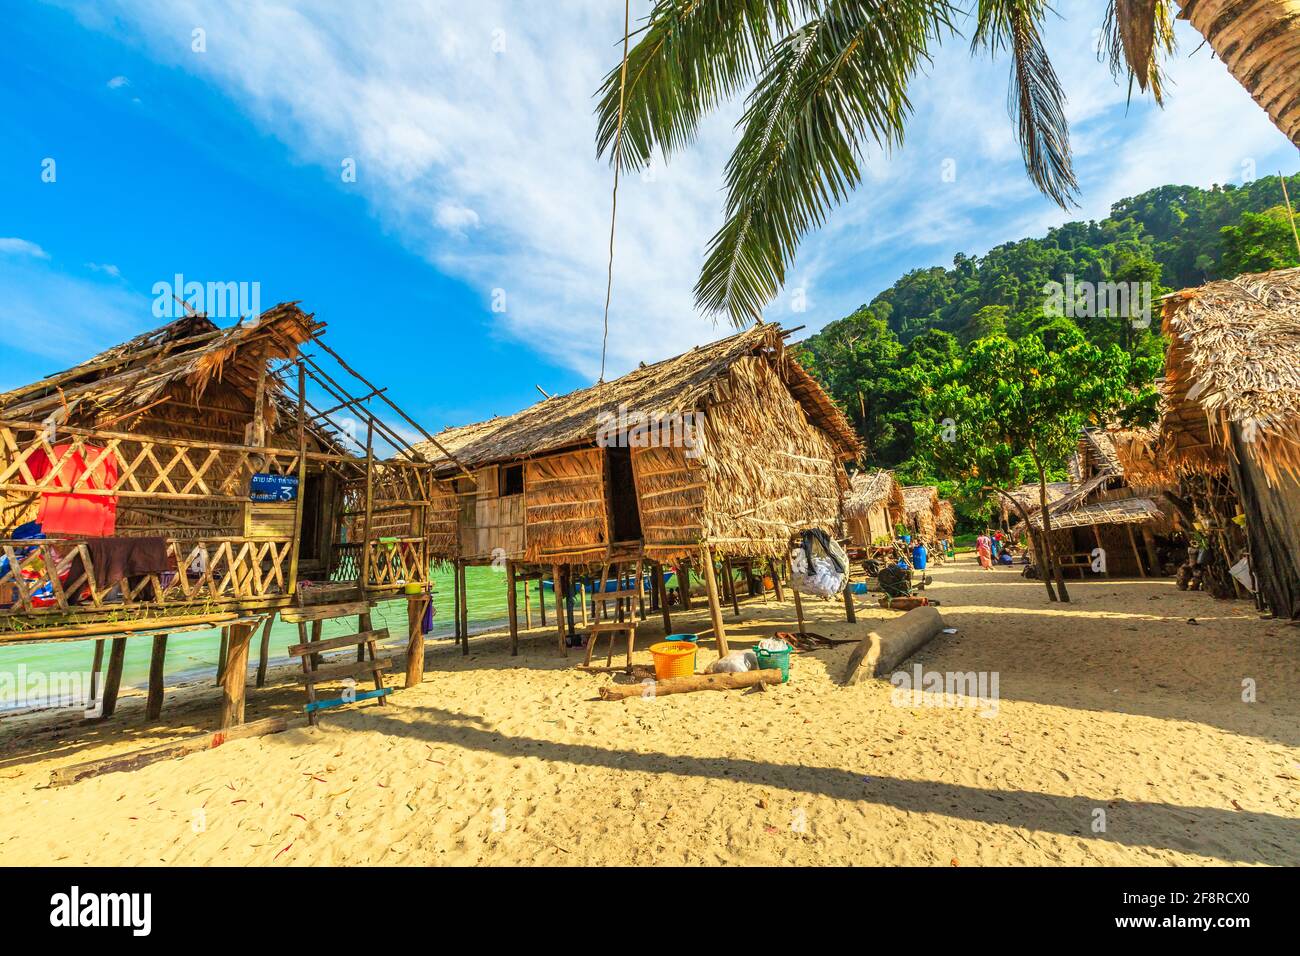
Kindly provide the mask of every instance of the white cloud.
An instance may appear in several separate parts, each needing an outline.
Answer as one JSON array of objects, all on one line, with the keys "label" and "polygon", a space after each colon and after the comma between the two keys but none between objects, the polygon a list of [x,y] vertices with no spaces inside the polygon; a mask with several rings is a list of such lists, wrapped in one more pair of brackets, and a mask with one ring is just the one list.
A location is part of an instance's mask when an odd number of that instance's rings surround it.
[{"label": "white cloud", "polygon": [[109,89],[117,89],[131,85],[129,80],[126,76],[118,75],[111,78],[106,84]]},{"label": "white cloud", "polygon": [[6,255],[30,257],[40,259],[49,259],[48,253],[38,244],[20,238],[11,237],[7,238],[0,238],[0,255]]},{"label": "white cloud", "polygon": [[85,266],[93,271],[108,275],[114,278],[122,278],[121,273],[118,267],[113,264],[89,262]]},{"label": "white cloud", "polygon": [[[152,317],[149,298],[132,292],[118,283],[108,283],[68,275],[40,260],[26,258],[18,260],[0,259],[0,328],[6,329],[6,346],[47,358],[65,366],[84,359],[141,331],[160,323]],[[31,381],[51,370],[43,369],[32,373]]]},{"label": "white cloud", "polygon": [[[91,29],[125,31],[160,60],[204,77],[302,160],[336,173],[343,157],[357,159],[356,184],[376,217],[431,263],[479,288],[486,303],[495,288],[506,292],[501,330],[594,378],[599,361],[611,187],[611,170],[594,157],[593,91],[616,59],[622,24],[618,5],[559,0],[543,8],[500,0],[328,6],[293,0],[248,5],[182,0],[160,5],[144,0],[115,0],[75,14]],[[966,39],[948,41],[912,92],[914,111],[906,146],[891,156],[865,156],[864,184],[821,232],[808,238],[770,317],[815,328],[862,302],[906,268],[948,261],[956,251],[976,252],[1074,218],[1103,216],[1113,200],[1171,180],[1201,185],[1228,179],[1242,159],[1278,157],[1287,143],[1208,51],[1175,61],[1169,110],[1161,112],[1138,100],[1123,116],[1126,91],[1114,83],[1093,49],[1100,5],[1066,0],[1047,37],[1068,93],[1083,191],[1081,210],[1062,213],[1027,183],[1006,110],[1007,62],[970,55]],[[705,123],[693,148],[645,176],[626,176],[620,186],[609,365],[615,373],[725,332],[694,313],[692,289],[708,241],[721,221],[723,171],[739,109],[735,103]],[[207,30],[207,53],[194,55],[184,41],[196,23]],[[813,309],[793,317],[790,289],[805,288]],[[1186,51],[1200,40],[1180,23]],[[949,158],[958,173],[950,183],[940,175]],[[632,16],[643,16],[649,0],[640,0]]]}]

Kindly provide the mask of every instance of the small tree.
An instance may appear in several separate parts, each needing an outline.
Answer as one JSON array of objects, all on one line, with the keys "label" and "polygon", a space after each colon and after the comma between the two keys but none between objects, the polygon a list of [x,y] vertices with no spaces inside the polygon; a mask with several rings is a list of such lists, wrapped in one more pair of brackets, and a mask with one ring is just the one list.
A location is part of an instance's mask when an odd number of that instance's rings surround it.
[{"label": "small tree", "polygon": [[917,425],[919,444],[934,456],[937,471],[965,481],[977,480],[998,491],[1022,481],[1027,472],[1038,481],[1041,528],[1036,531],[1025,510],[1015,503],[1034,539],[1049,599],[1070,600],[1051,545],[1051,525],[1046,488],[1049,472],[1059,469],[1076,445],[1082,426],[1100,420],[1135,397],[1135,382],[1149,382],[1152,370],[1114,345],[1103,350],[1090,343],[1079,329],[1065,325],[1055,328],[1050,348],[1040,336],[1031,334],[1014,341],[1001,334],[976,341],[955,361],[918,375],[918,388],[925,394],[933,419]]}]

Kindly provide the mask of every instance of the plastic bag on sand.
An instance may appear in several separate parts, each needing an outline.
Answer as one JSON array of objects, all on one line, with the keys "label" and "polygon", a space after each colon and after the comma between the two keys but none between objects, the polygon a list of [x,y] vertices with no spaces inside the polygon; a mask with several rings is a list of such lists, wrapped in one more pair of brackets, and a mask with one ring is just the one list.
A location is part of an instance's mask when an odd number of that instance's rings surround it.
[{"label": "plastic bag on sand", "polygon": [[758,666],[757,658],[752,650],[739,650],[731,652],[709,665],[707,673],[740,673],[752,670],[757,670]]}]

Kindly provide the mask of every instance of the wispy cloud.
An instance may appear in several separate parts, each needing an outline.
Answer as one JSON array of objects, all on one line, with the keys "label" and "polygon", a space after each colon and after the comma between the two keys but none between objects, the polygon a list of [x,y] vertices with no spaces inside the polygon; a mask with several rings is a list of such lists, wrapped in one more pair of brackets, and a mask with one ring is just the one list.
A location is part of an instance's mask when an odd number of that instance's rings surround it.
[{"label": "wispy cloud", "polygon": [[45,260],[49,259],[48,253],[39,245],[30,241],[14,237],[0,238],[0,255],[19,256]]},{"label": "wispy cloud", "polygon": [[85,265],[92,271],[104,274],[118,279],[122,278],[120,270],[117,266],[113,264],[89,262]]}]

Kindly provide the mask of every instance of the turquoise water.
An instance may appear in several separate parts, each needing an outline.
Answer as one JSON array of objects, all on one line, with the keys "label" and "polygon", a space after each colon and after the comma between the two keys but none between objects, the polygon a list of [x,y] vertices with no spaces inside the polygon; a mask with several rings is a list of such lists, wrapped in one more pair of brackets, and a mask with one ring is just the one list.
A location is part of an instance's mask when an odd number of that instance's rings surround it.
[{"label": "turquoise water", "polygon": [[[0,710],[52,704],[50,697],[67,697],[56,689],[68,687],[72,681],[83,681],[75,686],[87,686],[96,642],[90,640],[0,647]],[[220,644],[220,630],[214,629],[173,634],[168,641],[165,673],[168,682],[208,674],[214,681]],[[470,567],[466,569],[470,631],[487,629],[506,622],[507,600],[504,570],[488,567]],[[453,580],[450,566],[434,572],[435,619],[430,638],[449,637],[454,631],[452,611]],[[146,636],[127,640],[122,682],[124,687],[146,687],[153,641]],[[390,629],[389,646],[406,646],[407,610],[405,598],[381,602],[372,613],[373,627]],[[288,661],[286,647],[298,643],[297,625],[284,623],[277,617],[272,629],[270,662]],[[356,632],[355,617],[324,621],[323,638]],[[260,628],[253,638],[249,666],[255,666],[261,637]],[[532,617],[537,622],[537,582],[530,582]],[[548,625],[552,620],[554,595],[548,590]],[[522,623],[523,610],[521,586],[519,612]]]}]

